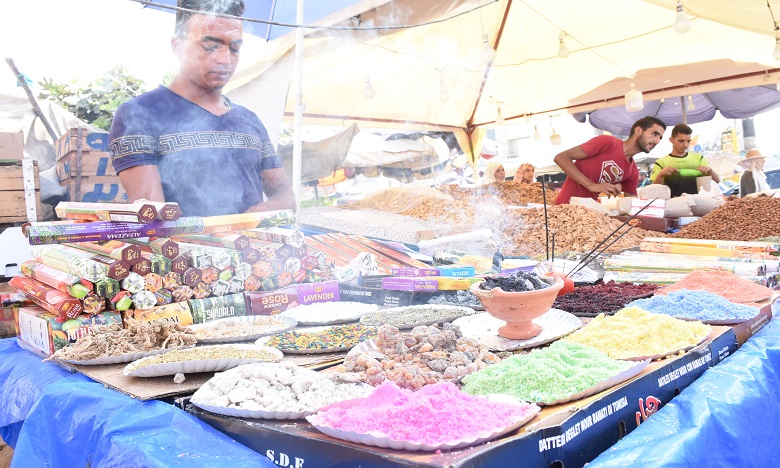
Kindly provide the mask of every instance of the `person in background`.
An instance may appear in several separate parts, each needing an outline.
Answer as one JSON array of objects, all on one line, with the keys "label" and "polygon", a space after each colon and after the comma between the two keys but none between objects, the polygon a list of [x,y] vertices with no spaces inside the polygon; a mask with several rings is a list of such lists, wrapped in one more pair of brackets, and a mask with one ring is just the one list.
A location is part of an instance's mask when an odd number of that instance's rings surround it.
[{"label": "person in background", "polygon": [[487,165],[484,174],[482,178],[482,185],[487,185],[494,182],[499,183],[503,183],[505,180],[505,169],[503,165],[499,161],[491,160]]},{"label": "person in background", "polygon": [[109,149],[112,161],[130,201],[141,199],[177,202],[186,216],[208,216],[296,208],[295,198],[281,161],[277,156],[264,126],[256,114],[230,100],[221,93],[236,69],[242,44],[243,28],[241,20],[215,16],[214,14],[243,15],[244,5],[243,0],[179,0],[178,7],[200,12],[177,11],[175,33],[171,40],[172,49],[179,62],[179,69],[171,83],[143,94],[121,105],[116,111],[109,137]]},{"label": "person in background", "polygon": [[555,200],[555,204],[568,204],[572,196],[596,199],[600,193],[605,193],[609,196],[616,196],[622,192],[626,195],[636,196],[639,175],[637,167],[633,160],[633,156],[640,152],[648,153],[658,144],[666,128],[666,124],[658,118],[647,116],[636,121],[631,127],[629,137],[624,141],[609,135],[599,135],[580,145],[569,149],[556,155],[554,160],[567,176],[565,181]]},{"label": "person in background", "polygon": [[766,157],[762,155],[758,149],[752,149],[746,153],[745,158],[739,161],[739,164],[744,170],[740,178],[740,184],[739,193],[740,197],[744,197],[749,194],[759,192],[770,190],[763,169]]},{"label": "person in background", "polygon": [[691,141],[692,130],[688,125],[678,124],[673,127],[671,135],[669,139],[672,144],[672,149],[671,153],[658,159],[654,165],[650,180],[656,184],[663,184],[670,187],[671,196],[676,197],[685,193],[694,194],[699,193],[695,177],[710,176],[715,183],[721,182],[718,174],[712,170],[707,161],[701,154],[688,151]]},{"label": "person in background", "polygon": [[639,170],[639,176],[638,187],[643,187],[650,184],[650,180],[649,180],[647,171],[643,170]]},{"label": "person in background", "polygon": [[535,168],[532,164],[528,163],[524,163],[519,166],[516,172],[513,180],[516,181],[529,184],[535,182]]}]

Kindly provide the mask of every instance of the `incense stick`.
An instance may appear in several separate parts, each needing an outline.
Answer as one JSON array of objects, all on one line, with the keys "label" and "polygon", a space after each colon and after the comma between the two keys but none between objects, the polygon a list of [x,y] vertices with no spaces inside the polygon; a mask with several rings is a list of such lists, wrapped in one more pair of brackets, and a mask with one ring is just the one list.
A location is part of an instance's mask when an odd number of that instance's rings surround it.
[{"label": "incense stick", "polygon": [[637,216],[643,211],[655,202],[658,198],[656,197],[623,222],[620,226],[614,230],[582,259],[566,276],[568,277],[572,272],[589,258],[600,247],[612,236],[620,230],[624,226]]},{"label": "incense stick", "polygon": [[629,225],[628,229],[622,233],[618,236],[598,253],[591,258],[587,261],[572,269],[568,275],[574,276],[578,272],[585,268],[589,263],[602,254],[610,247],[620,239],[634,227],[634,226]]},{"label": "incense stick", "polygon": [[546,256],[546,260],[550,260],[549,232],[548,214],[546,196],[546,192],[545,181],[546,175],[542,177],[542,193],[543,197],[544,217],[545,222]]}]

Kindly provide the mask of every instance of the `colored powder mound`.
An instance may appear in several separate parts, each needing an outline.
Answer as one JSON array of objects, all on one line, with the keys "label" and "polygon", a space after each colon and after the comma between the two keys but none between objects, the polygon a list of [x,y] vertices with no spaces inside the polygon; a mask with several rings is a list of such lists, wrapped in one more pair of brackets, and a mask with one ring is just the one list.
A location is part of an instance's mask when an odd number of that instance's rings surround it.
[{"label": "colored powder mound", "polygon": [[770,298],[775,292],[771,289],[754,283],[730,272],[715,270],[695,270],[675,283],[664,288],[656,293],[662,295],[679,289],[698,290],[704,290],[721,296],[732,302],[741,303],[759,302]]},{"label": "colored powder mound", "polygon": [[756,316],[759,312],[758,308],[731,302],[719,295],[705,291],[682,289],[663,295],[631,302],[627,307],[634,307],[651,312],[668,315],[674,317],[685,318],[703,321],[730,320],[747,320]]},{"label": "colored powder mound", "polygon": [[384,381],[364,402],[349,408],[331,407],[307,418],[312,424],[386,437],[396,440],[437,446],[446,443],[471,439],[514,424],[538,412],[539,408],[535,405],[519,402],[515,404],[493,402],[461,392],[452,382],[442,382],[426,386],[415,392],[401,388],[391,381]]},{"label": "colored powder mound", "polygon": [[635,307],[622,309],[612,316],[599,315],[583,328],[568,336],[564,340],[594,347],[615,359],[627,359],[648,356],[665,355],[697,344],[710,334],[710,326],[697,321],[688,322],[665,315],[652,313]]},{"label": "colored powder mound", "polygon": [[509,394],[526,401],[547,403],[579,393],[629,368],[632,364],[611,359],[603,353],[591,347],[577,344],[558,341],[548,347],[535,350],[526,355],[516,355],[481,370],[464,378],[464,391],[473,394],[487,394],[492,393]]}]

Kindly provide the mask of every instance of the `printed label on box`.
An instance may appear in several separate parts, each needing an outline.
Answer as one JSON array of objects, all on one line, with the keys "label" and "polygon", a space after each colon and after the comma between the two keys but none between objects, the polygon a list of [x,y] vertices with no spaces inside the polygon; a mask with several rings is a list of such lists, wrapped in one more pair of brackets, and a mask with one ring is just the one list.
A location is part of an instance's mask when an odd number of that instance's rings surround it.
[{"label": "printed label on box", "polygon": [[31,345],[49,355],[53,353],[50,344],[48,328],[48,324],[46,320],[40,318],[20,310],[18,318],[19,324],[19,337]]}]

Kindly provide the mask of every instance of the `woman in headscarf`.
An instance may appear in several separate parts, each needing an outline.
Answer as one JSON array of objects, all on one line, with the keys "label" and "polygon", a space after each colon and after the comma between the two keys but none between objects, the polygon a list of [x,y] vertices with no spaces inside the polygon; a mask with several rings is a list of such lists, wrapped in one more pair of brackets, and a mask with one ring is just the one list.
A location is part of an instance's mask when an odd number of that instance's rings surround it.
[{"label": "woman in headscarf", "polygon": [[532,164],[528,163],[524,163],[519,166],[516,172],[513,180],[518,182],[530,184],[535,182],[535,168]]},{"label": "woman in headscarf", "polygon": [[758,149],[754,149],[747,152],[746,157],[738,162],[744,170],[740,178],[740,189],[739,191],[740,197],[744,197],[748,194],[770,190],[763,168],[766,157],[762,155]]},{"label": "woman in headscarf", "polygon": [[491,160],[487,165],[483,176],[482,177],[482,185],[488,185],[494,182],[499,183],[503,183],[505,180],[505,170],[503,166],[500,161]]}]

